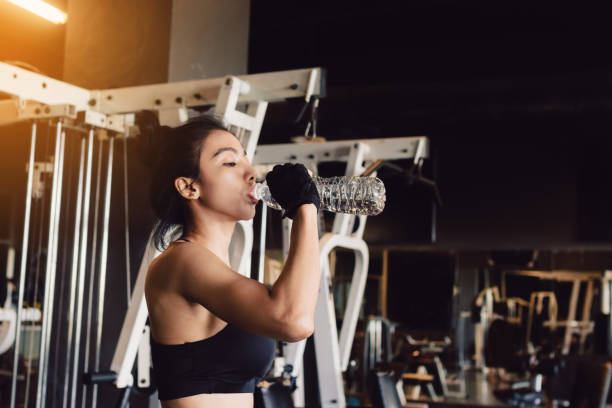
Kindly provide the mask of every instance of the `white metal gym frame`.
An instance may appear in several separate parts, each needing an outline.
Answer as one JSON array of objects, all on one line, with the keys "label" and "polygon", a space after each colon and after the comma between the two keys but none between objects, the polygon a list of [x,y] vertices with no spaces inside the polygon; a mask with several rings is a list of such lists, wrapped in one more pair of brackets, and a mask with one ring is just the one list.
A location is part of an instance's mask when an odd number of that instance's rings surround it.
[{"label": "white metal gym frame", "polygon": [[[235,77],[228,77],[221,81],[215,80],[203,80],[210,84],[220,84],[215,112],[239,138],[247,153],[247,157],[252,161],[268,102],[283,99],[278,95],[287,95],[287,90],[301,92],[290,96],[308,97],[321,94],[322,77],[320,68],[309,70],[288,71],[271,74],[257,74],[247,78]],[[117,376],[115,383],[118,388],[132,387],[134,383],[131,373],[137,353],[142,357],[147,351],[148,342],[141,341],[148,313],[144,296],[144,284],[146,272],[150,263],[159,253],[154,247],[150,238],[139,269],[133,293],[110,368]],[[251,221],[243,221],[238,223],[231,242],[230,264],[233,269],[246,276],[250,276],[250,266],[253,235]],[[149,369],[138,372],[138,387],[145,387],[149,386]],[[268,100],[253,100],[246,98],[245,93],[253,93]],[[238,109],[242,99],[249,102],[246,114]],[[151,95],[155,88],[149,87],[139,87],[144,94]],[[125,94],[137,100],[142,101],[138,96],[125,91]],[[179,114],[164,116],[174,118],[188,116]],[[214,101],[209,91],[207,104]],[[167,84],[159,86],[161,91],[167,90]],[[123,108],[135,108],[134,104]],[[176,106],[170,109],[184,109]]]},{"label": "white metal gym frame", "polygon": [[[316,68],[143,86],[108,90],[88,90],[0,62],[0,91],[11,95],[13,99],[0,101],[0,125],[26,120],[33,120],[30,160],[30,170],[35,168],[36,119],[57,119],[58,135],[62,127],[87,133],[87,148],[82,138],[75,213],[68,317],[65,377],[62,406],[74,407],[79,395],[78,391],[84,292],[88,254],[93,253],[92,265],[95,261],[95,248],[90,248],[88,228],[94,143],[94,137],[98,130],[106,130],[118,137],[129,137],[135,112],[144,109],[156,110],[163,124],[176,125],[187,119],[191,107],[215,105],[215,112],[240,139],[249,157],[253,156],[268,102],[303,96],[307,100],[322,93],[324,80],[321,68]],[[41,360],[42,373],[39,377],[36,400],[36,407],[45,405],[46,373],[51,327],[53,298],[57,257],[57,225],[59,218],[61,187],[61,161],[57,153],[53,165],[52,209],[49,219],[49,254],[42,319]],[[129,365],[129,370],[118,370],[117,386],[125,386],[132,381],[129,372],[133,366],[136,349],[140,349],[139,362],[139,385],[148,384],[148,371],[141,368],[150,366],[147,337],[140,342],[147,314],[141,286],[138,279],[112,364],[124,357],[122,367]],[[231,266],[242,274],[249,274],[252,239],[252,222],[240,222],[232,240]],[[109,194],[112,180],[111,168],[107,167],[106,191],[99,270],[99,299],[103,299],[108,235]],[[22,257],[15,335],[15,356],[18,354],[21,321],[36,318],[36,313],[23,313],[23,292],[26,269],[25,257]],[[29,170],[22,251],[28,252],[30,211],[33,188],[33,172]],[[94,369],[98,368],[101,325],[103,318],[103,307],[99,307]],[[11,407],[16,405],[17,364],[15,364],[12,386]],[[139,278],[145,274],[148,263],[156,254],[147,253],[140,269]],[[83,391],[82,406],[95,406],[95,384],[92,404],[86,404]],[[109,164],[112,156],[113,137],[109,140]],[[88,276],[93,280],[95,271],[92,266]],[[62,149],[61,142],[56,141],[56,149]],[[94,222],[94,233],[97,226],[97,218]],[[89,307],[86,316],[92,316]],[[87,340],[90,333],[88,321]]]},{"label": "white metal gym frame", "polygon": [[[585,271],[569,271],[559,270],[547,271],[525,270],[503,270],[502,275],[502,297],[506,294],[505,281],[507,275],[515,275],[528,276],[544,280],[553,280],[572,284],[568,314],[566,320],[560,321],[555,317],[543,323],[553,330],[560,327],[565,328],[561,353],[565,355],[569,354],[574,334],[578,337],[579,352],[583,354],[587,336],[593,333],[595,323],[591,319],[591,308],[593,299],[594,281],[601,281],[604,287],[607,274],[601,272]],[[532,327],[532,319],[534,312],[535,299],[540,299],[545,296],[552,297],[556,303],[555,293],[551,292],[547,295],[543,292],[535,292],[532,296],[530,302],[526,340],[529,344]],[[582,283],[587,284],[582,304],[582,313],[579,320],[577,313]]]},{"label": "white metal gym frame", "polygon": [[[49,353],[51,338],[51,325],[53,321],[53,311],[57,265],[58,238],[63,180],[64,151],[66,134],[63,130],[64,118],[58,117],[55,123],[56,128],[55,151],[53,158],[53,163],[38,163],[38,169],[50,167],[53,178],[51,189],[49,221],[47,243],[47,259],[45,269],[45,284],[43,297],[42,314],[37,320],[41,320],[41,332],[39,350],[39,366],[36,393],[36,407],[44,406],[46,399]],[[17,372],[21,330],[21,322],[25,320],[31,320],[33,316],[29,309],[24,316],[18,315],[15,323],[16,333],[14,344],[14,362],[12,383],[11,406],[16,405],[16,398]],[[56,113],[61,114],[64,110],[45,109],[42,105],[35,109],[31,109],[33,105],[23,104],[17,99],[16,104],[27,107],[16,119],[24,119],[31,117],[38,119],[50,118]],[[24,225],[24,239],[29,238],[30,201],[32,197],[38,197],[40,192],[34,191],[33,186],[34,182],[28,182],[26,202],[26,221]],[[27,258],[27,242],[22,251],[22,267],[18,299],[18,310],[22,309],[23,299],[23,288],[26,276],[26,270],[23,263]],[[82,173],[83,167],[82,161],[77,202],[81,200]],[[69,345],[71,347],[73,314],[68,317],[70,322]],[[28,179],[36,176],[37,168],[35,164],[28,173]],[[33,139],[31,155],[35,150],[36,122],[33,126]],[[29,368],[26,380],[26,406],[28,400]],[[77,221],[74,228],[80,233],[79,228],[87,228],[87,222],[80,226]],[[77,220],[81,217],[80,201],[77,206]],[[89,131],[90,146],[93,139],[93,128]],[[74,306],[74,291],[72,289],[70,303]],[[80,330],[74,335],[78,342]],[[86,218],[88,205],[83,208]],[[80,329],[80,319],[77,317],[77,325]],[[70,361],[70,353],[65,355]],[[76,257],[72,261],[76,264]],[[77,240],[74,245],[79,245]],[[83,279],[83,271],[80,279]],[[83,237],[87,236],[86,231]],[[86,256],[81,252],[81,256]]]},{"label": "white metal gym frame", "polygon": [[76,201],[74,218],[75,220],[74,227],[71,270],[70,279],[69,309],[68,314],[68,323],[66,355],[66,360],[64,376],[65,380],[64,384],[62,406],[64,408],[67,406],[68,398],[68,391],[70,384],[70,364],[73,353],[73,338],[74,316],[76,293],[76,283],[79,264],[80,237],[81,231],[81,221],[83,194],[83,178],[84,173],[86,140],[83,137],[80,142],[80,154]]},{"label": "white metal gym frame", "polygon": [[[29,230],[31,211],[31,207],[33,180],[36,138],[36,123],[32,123],[32,128],[30,146],[30,153],[29,157],[27,181],[23,236],[22,241],[22,253],[20,265],[20,273],[18,289],[18,301],[16,319],[16,329],[14,353],[14,362],[18,361],[18,355],[21,333],[21,327],[23,308],[23,303],[25,279],[25,274],[27,262],[27,253],[29,241]],[[18,365],[15,362],[13,365],[11,396],[11,408],[15,406],[16,382]]]},{"label": "white metal gym frame", "polygon": [[48,257],[46,265],[43,313],[41,332],[41,338],[39,356],[42,363],[39,367],[39,371],[37,387],[37,406],[41,406],[39,400],[44,401],[46,386],[43,390],[43,384],[46,384],[46,380],[48,369],[48,358],[47,353],[51,338],[49,324],[51,323],[53,314],[53,300],[55,289],[55,283],[60,213],[64,150],[65,134],[62,130],[62,121],[57,121],[56,126],[57,130],[56,134],[52,189],[48,239]]},{"label": "white metal gym frame", "polygon": [[[159,254],[149,238],[146,251],[140,266],[129,308],[125,318],[111,365],[111,370],[117,374],[116,385],[120,388],[132,387],[133,383],[131,372],[137,354],[140,361],[150,361],[149,342],[142,339],[148,314],[144,294],[144,283],[147,269],[150,263]],[[219,116],[228,127],[232,128],[239,138],[247,153],[247,158],[252,159],[267,106],[267,101],[254,101],[250,103],[246,114],[237,110],[241,92],[247,92],[251,89],[248,83],[235,77],[227,77],[219,91],[219,104],[215,105],[215,114]],[[233,269],[246,276],[250,276],[250,254],[253,240],[252,221],[238,223],[232,239],[230,251],[230,263]],[[142,387],[148,387],[150,383],[149,368],[145,370],[138,370],[138,379],[137,386]],[[167,115],[166,117],[178,117],[181,115]]]},{"label": "white metal gym frame", "polygon": [[[25,120],[52,118],[60,118],[68,127],[75,126],[82,130],[88,129],[88,150],[86,167],[85,192],[81,190],[83,183],[83,151],[81,158],[75,222],[75,236],[73,252],[73,265],[71,277],[69,328],[67,350],[66,380],[70,377],[68,369],[71,356],[73,361],[73,380],[71,406],[74,406],[76,384],[78,377],[78,359],[81,331],[83,290],[87,253],[87,241],[93,141],[94,128],[105,129],[126,134],[126,116],[107,114],[94,105],[101,91],[92,91],[69,84],[4,63],[0,63],[0,90],[12,95],[13,99],[0,101],[0,125]],[[48,256],[47,262],[41,336],[40,365],[41,373],[38,377],[36,407],[45,405],[46,381],[48,365],[48,350],[51,331],[49,327],[52,320],[52,311],[57,255],[57,225],[59,218],[61,187],[61,170],[62,156],[57,154],[60,142],[56,137],[56,153],[54,161],[51,206],[49,221]],[[15,354],[11,392],[11,407],[15,406],[18,355],[23,297],[23,290],[26,268],[26,256],[22,256],[16,324]],[[27,191],[22,253],[27,255],[32,187],[32,171],[29,170]],[[32,141],[29,169],[33,168],[36,134],[36,124],[34,121],[32,133]],[[68,379],[65,383],[63,407],[67,405]],[[73,333],[74,315],[75,303],[77,311],[76,328]],[[62,122],[58,120],[57,124],[59,137]],[[84,117],[77,119],[77,113],[82,113]],[[79,284],[77,293],[76,283],[77,275]],[[75,302],[75,296],[79,299]]]},{"label": "white metal gym frame", "polygon": [[[324,81],[321,69],[317,68],[104,90],[87,90],[0,62],[0,91],[13,95],[14,99],[0,102],[0,125],[21,120],[61,117],[64,127],[88,132],[87,154],[85,154],[85,139],[81,140],[81,156],[75,218],[72,271],[70,275],[69,330],[66,373],[63,406],[75,407],[78,397],[80,340],[87,254],[93,250],[88,249],[88,225],[93,143],[95,129],[105,129],[121,137],[131,136],[133,113],[145,109],[156,110],[162,123],[175,126],[189,118],[189,108],[214,104],[215,111],[238,137],[255,165],[266,166],[289,161],[311,164],[327,161],[342,161],[347,163],[346,175],[360,175],[376,160],[413,159],[416,166],[430,153],[427,137],[420,137],[256,146],[268,103],[302,96],[307,102],[324,92]],[[336,214],[332,232],[325,234],[320,241],[321,288],[316,310],[315,342],[322,407],[346,407],[341,373],[346,370],[366,280],[369,254],[363,235],[367,216],[359,216],[359,226],[353,231],[357,216]],[[133,386],[146,387],[149,383],[150,353],[146,323],[147,313],[144,295],[144,280],[149,264],[158,254],[149,239],[141,264],[110,368],[116,386],[128,390]],[[334,248],[345,248],[355,252],[355,268],[342,328],[338,337],[332,295],[329,290],[331,281],[329,254]],[[251,222],[239,222],[232,240],[230,266],[241,274],[249,275],[253,234]],[[305,342],[288,345],[287,356],[299,381],[303,380],[301,364]],[[29,171],[23,249],[27,252],[32,181]],[[110,200],[105,196],[104,208],[103,237],[107,235]],[[26,266],[22,258],[19,291],[19,305],[23,304],[23,288]],[[37,398],[37,408],[45,402],[46,383],[42,382]],[[11,408],[15,406],[17,364],[14,365]],[[138,353],[138,381],[135,385],[131,373]],[[36,126],[34,122],[32,134],[31,169],[33,164]],[[99,280],[104,278],[106,259],[101,255]],[[296,396],[297,406],[303,406],[303,386]],[[20,305],[17,314],[17,338],[22,317]],[[98,311],[98,325],[103,321],[103,311],[102,307]],[[107,168],[107,192],[112,177]],[[104,298],[104,286],[100,285],[99,297]],[[290,225],[286,221],[282,229],[289,231]],[[262,264],[260,259],[260,280],[263,280]],[[43,322],[50,319],[48,314],[43,313]],[[99,359],[99,346],[93,368]],[[265,222],[260,233],[265,237]],[[100,326],[95,341],[99,342]],[[95,406],[95,390],[93,402],[87,406]]]},{"label": "white metal gym frame", "polygon": [[[321,407],[325,408],[346,407],[342,374],[347,369],[359,313],[361,308],[369,264],[369,250],[363,238],[367,216],[358,216],[346,214],[335,214],[332,231],[323,235],[320,239],[320,258],[321,276],[320,289],[315,314],[315,327],[314,336]],[[287,162],[300,162],[310,165],[322,162],[339,161],[347,163],[345,175],[362,175],[371,164],[380,160],[412,159],[415,165],[419,165],[423,159],[429,157],[429,143],[427,137],[405,137],[401,138],[345,140],[341,141],[262,145],[258,147],[253,161],[256,166],[270,167],[275,164]],[[355,264],[341,329],[338,337],[333,297],[330,291],[332,282],[329,255],[336,247],[351,250],[355,253]],[[302,366],[305,340],[299,342],[286,344],[284,351],[287,364],[291,364],[298,384],[303,384],[303,371]],[[290,220],[284,219],[283,254],[287,255],[289,243]],[[294,393],[294,406],[301,407],[305,406],[304,387],[299,387]],[[359,220],[358,227],[354,228],[357,216]]]}]

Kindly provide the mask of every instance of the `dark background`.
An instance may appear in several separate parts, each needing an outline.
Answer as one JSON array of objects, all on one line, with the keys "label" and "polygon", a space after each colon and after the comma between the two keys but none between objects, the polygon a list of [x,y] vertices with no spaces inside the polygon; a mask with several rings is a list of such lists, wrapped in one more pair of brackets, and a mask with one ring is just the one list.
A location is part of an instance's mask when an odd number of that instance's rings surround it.
[{"label": "dark background", "polygon": [[[608,243],[612,237],[610,207],[611,168],[607,159],[611,151],[610,87],[612,59],[606,51],[612,32],[606,20],[607,8],[575,3],[540,2],[436,1],[362,3],[356,2],[311,2],[298,4],[252,1],[249,71],[253,73],[320,65],[327,69],[327,97],[321,101],[319,134],[329,139],[393,137],[426,135],[431,139],[432,157],[425,170],[437,179],[444,204],[438,211],[438,244],[459,247],[527,247]],[[372,243],[426,243],[431,241],[428,191],[402,187],[399,175],[382,171],[381,176],[389,186],[388,208],[381,216],[370,218],[365,238]],[[290,124],[300,105],[271,105],[262,133],[262,142],[287,142],[287,136],[304,130]]]},{"label": "dark background", "polygon": [[[488,1],[461,1],[439,0],[400,2],[291,2],[252,0],[248,71],[253,73],[319,66],[326,69],[327,95],[320,103],[319,134],[328,139],[428,136],[431,142],[431,159],[425,162],[424,174],[437,181],[444,205],[434,205],[432,192],[422,186],[407,185],[403,175],[384,168],[379,173],[387,188],[387,207],[381,215],[369,218],[365,238],[372,249],[372,262],[380,262],[380,249],[391,247],[389,266],[389,316],[414,329],[448,330],[456,313],[450,281],[460,287],[460,309],[465,309],[482,284],[480,278],[493,251],[539,250],[538,268],[607,269],[612,265],[612,227],[611,202],[612,60],[609,46],[612,35],[609,7],[578,2]],[[49,24],[13,6],[0,4],[0,60],[21,60],[37,67],[45,74],[62,80],[65,28]],[[115,152],[107,293],[101,367],[109,366],[126,307],[122,158],[123,144],[119,143]],[[1,158],[0,187],[2,219],[17,226],[3,226],[0,231],[20,247],[29,127],[24,124],[0,129]],[[131,271],[134,280],[152,219],[147,200],[148,174],[136,160],[129,160]],[[261,143],[286,143],[305,129],[292,123],[302,105],[301,100],[270,104],[260,139]],[[40,133],[38,160],[48,160],[50,151],[45,133]],[[66,206],[60,233],[70,236],[71,206]],[[118,396],[110,386],[102,391],[101,400],[110,404]],[[70,249],[60,249],[60,262],[69,261]],[[129,158],[135,157],[135,141],[128,141]],[[31,253],[31,268],[45,253]],[[53,3],[66,10],[66,1],[58,0]],[[66,305],[56,296],[58,311]],[[419,313],[422,305],[427,305],[429,314]],[[397,162],[407,170],[410,162]]]},{"label": "dark background", "polygon": [[[532,254],[534,269],[600,270],[610,268],[612,231],[611,204],[612,103],[612,57],[605,51],[612,38],[612,27],[605,21],[610,7],[576,2],[482,1],[444,1],[382,2],[312,2],[296,4],[252,0],[249,72],[255,73],[319,65],[327,70],[327,94],[320,104],[319,134],[329,140],[427,135],[431,142],[431,158],[425,163],[425,174],[437,181],[443,205],[434,205],[431,189],[407,184],[403,175],[383,168],[379,173],[387,188],[387,205],[383,214],[369,218],[365,234],[374,264],[381,263],[380,249],[389,248],[388,316],[413,333],[426,336],[450,334],[456,348],[460,311],[470,310],[472,300],[486,284],[499,284],[502,268],[525,268],[525,254]],[[286,143],[288,134],[301,134],[305,127],[292,124],[301,103],[271,104],[262,132],[260,143]],[[365,311],[376,313],[376,284],[368,280]],[[465,325],[464,354],[472,356],[473,327],[469,320]],[[539,289],[539,283],[519,282],[522,294]],[[567,309],[568,293],[557,293],[563,310]],[[456,361],[456,356],[445,362],[451,368]],[[406,169],[411,163],[399,162]]]}]

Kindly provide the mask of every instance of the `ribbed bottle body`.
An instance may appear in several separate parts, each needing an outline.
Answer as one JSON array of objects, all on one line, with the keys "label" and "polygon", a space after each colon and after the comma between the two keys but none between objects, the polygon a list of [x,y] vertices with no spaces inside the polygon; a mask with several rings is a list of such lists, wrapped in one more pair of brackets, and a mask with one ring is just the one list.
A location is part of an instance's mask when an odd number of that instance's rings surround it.
[{"label": "ribbed bottle body", "polygon": [[327,211],[360,215],[378,215],[384,208],[386,197],[384,185],[380,179],[373,177],[343,176],[341,177],[319,178],[315,180],[321,201],[321,208]]},{"label": "ribbed bottle body", "polygon": [[[316,186],[321,200],[320,206],[322,210],[333,212],[360,215],[377,215],[384,209],[386,198],[385,188],[383,182],[379,179],[374,177],[346,176],[325,178],[319,177],[313,177]],[[255,188],[254,193],[255,197],[262,200],[267,206],[280,210],[281,208],[271,195],[267,184],[258,184]]]}]

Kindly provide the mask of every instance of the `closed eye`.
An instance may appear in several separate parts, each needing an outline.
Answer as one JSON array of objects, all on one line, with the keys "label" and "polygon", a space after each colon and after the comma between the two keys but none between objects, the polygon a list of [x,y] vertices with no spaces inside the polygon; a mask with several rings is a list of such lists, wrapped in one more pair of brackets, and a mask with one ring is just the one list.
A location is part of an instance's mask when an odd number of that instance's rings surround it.
[{"label": "closed eye", "polygon": [[229,162],[227,163],[222,164],[225,166],[232,167],[233,167],[237,164],[234,162]]}]

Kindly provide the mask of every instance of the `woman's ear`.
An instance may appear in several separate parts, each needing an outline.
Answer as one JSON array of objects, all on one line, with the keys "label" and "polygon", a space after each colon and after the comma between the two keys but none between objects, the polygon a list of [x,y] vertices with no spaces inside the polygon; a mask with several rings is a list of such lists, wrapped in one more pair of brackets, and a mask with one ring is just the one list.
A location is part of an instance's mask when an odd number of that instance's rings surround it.
[{"label": "woman's ear", "polygon": [[195,184],[195,180],[191,178],[187,177],[177,177],[174,183],[175,187],[181,196],[186,199],[195,199],[199,198],[199,189]]}]

